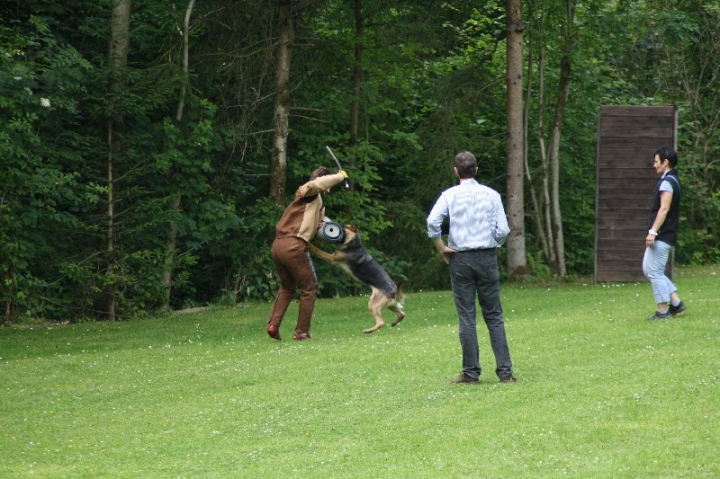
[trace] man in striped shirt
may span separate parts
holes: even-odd
[[[498,263],[495,249],[503,245],[510,231],[500,196],[495,190],[480,184],[474,178],[478,171],[476,158],[469,152],[461,152],[454,159],[454,173],[460,180],[459,184],[444,191],[437,200],[427,219],[428,237],[432,239],[437,250],[450,267],[450,275],[459,322],[459,337],[462,350],[462,373],[453,379],[452,383],[478,383],[481,372],[476,321],[476,293],[487,326],[496,363],[496,373],[502,382],[515,382],[502,313]],[[442,224],[447,219],[449,223],[448,245],[444,244],[441,235]]]

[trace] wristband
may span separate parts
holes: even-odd
[[[654,236],[658,236],[658,233],[657,232],[653,230],[649,230],[648,233],[650,235]]]

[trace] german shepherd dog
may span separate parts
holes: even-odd
[[[343,225],[344,238],[340,247],[332,254],[325,252],[312,243],[308,243],[308,248],[312,253],[326,261],[341,266],[351,277],[371,287],[372,293],[369,300],[368,307],[376,322],[374,326],[363,331],[365,333],[372,333],[383,327],[385,323],[381,314],[382,309],[386,307],[398,316],[392,324],[393,327],[400,323],[404,318],[406,314],[403,309],[402,301],[404,296],[390,276],[382,267],[363,247],[358,231],[358,227],[354,225]]]

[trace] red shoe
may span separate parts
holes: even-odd
[[[309,333],[305,332],[298,332],[296,331],[293,336],[294,341],[295,340],[305,340],[312,339],[312,338]]]
[[[281,337],[279,331],[279,327],[276,325],[272,324],[268,326],[267,331],[268,335],[272,338],[277,340],[281,340]]]

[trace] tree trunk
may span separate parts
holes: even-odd
[[[278,5],[278,45],[275,84],[276,96],[276,106],[274,118],[274,135],[270,174],[270,198],[280,207],[285,207],[286,170],[287,166],[287,143],[289,131],[290,91],[290,82],[289,84],[291,52],[294,36],[291,0],[276,0]]]
[[[571,64],[571,57],[575,40],[574,13],[572,0],[567,0],[566,6],[567,22],[565,26],[564,44],[564,55],[561,62],[559,85],[555,112],[550,140],[550,158],[552,182],[552,232],[555,239],[555,252],[556,262],[555,273],[562,278],[567,275],[564,250],[564,239],[562,223],[562,216],[560,206],[560,188],[559,183],[560,169],[559,150],[562,127],[568,98],[572,73]]]
[[[180,96],[176,113],[176,121],[178,122],[182,121],[185,102],[186,98],[187,90],[189,86],[189,39],[190,19],[194,8],[195,0],[189,0],[184,19],[182,30],[182,40],[183,44],[182,53],[182,65],[183,79],[181,89]]]
[[[0,298],[5,294],[7,299],[6,301],[4,315],[4,322],[9,324],[15,316],[14,311],[13,299],[15,295],[13,290],[16,283],[16,278],[14,266],[8,262],[6,269],[2,278],[3,282],[0,286]],[[0,198],[1,200],[5,198]]]
[[[171,221],[168,226],[167,239],[164,268],[161,280],[163,287],[163,297],[162,308],[166,310],[170,310],[170,301],[172,286],[173,271],[175,254],[177,246],[177,235],[178,231],[176,221]],[[189,32],[190,20],[194,6],[196,0],[189,0],[184,19],[182,30],[183,37],[182,62],[183,80],[175,118],[178,123],[182,121],[187,92],[189,85]],[[169,206],[172,212],[176,212],[179,210],[182,196],[180,191],[174,191],[170,201]],[[171,166],[166,173],[166,178],[171,185],[174,185],[173,170]]]
[[[539,150],[541,162],[541,188],[539,205],[540,209],[539,213],[541,223],[538,227],[546,239],[547,247],[544,247],[544,252],[547,263],[553,272],[557,271],[556,262],[555,237],[553,233],[552,224],[549,178],[550,174],[550,164],[548,159],[545,141],[544,119],[545,103],[544,86],[545,61],[544,32],[545,6],[543,0],[542,4],[539,31],[540,32],[538,69],[539,73],[538,104],[538,134]]]
[[[507,144],[507,208],[508,220],[511,231],[507,241],[507,263],[509,276],[514,279],[521,279],[529,275],[526,258],[524,225],[523,136],[523,101],[522,67],[523,63],[522,48],[523,29],[520,0],[507,0],[506,6],[507,14],[507,127],[508,131]]]
[[[108,144],[107,183],[108,187],[106,244],[107,252],[107,270],[108,284],[105,290],[108,320],[116,320],[116,309],[117,305],[115,271],[115,196],[114,192],[115,182],[114,172],[116,155],[122,150],[122,134],[124,130],[124,115],[121,108],[116,99],[127,84],[127,57],[129,49],[129,32],[132,4],[132,0],[113,0],[111,18],[111,38],[109,52],[109,63],[112,71],[110,89],[110,117],[108,123]]]
[[[563,119],[569,93],[569,89],[571,74],[571,61],[569,56],[564,56],[561,62],[561,74],[556,109],[551,137],[551,150],[550,154],[552,177],[552,225],[555,241],[557,264],[557,269],[556,274],[561,277],[566,276],[566,268],[564,252],[564,242],[560,204],[559,179],[560,168],[559,153],[559,146]]]
[[[549,257],[550,251],[542,217],[542,205],[535,188],[529,162],[529,124],[530,108],[532,96],[532,79],[534,60],[532,53],[533,49],[534,38],[531,29],[531,34],[528,39],[528,54],[527,67],[526,92],[523,125],[523,151],[525,171],[525,175],[527,180],[533,207],[533,218],[536,225],[537,235],[546,258]],[[538,29],[538,33],[540,49],[540,70],[542,67],[542,51],[544,12],[544,0],[541,4],[541,11],[540,24]],[[530,19],[532,17],[532,4],[528,5]],[[539,105],[542,105],[542,94],[540,94]],[[540,75],[540,88],[542,88],[542,75]]]
[[[359,112],[361,88],[363,73],[363,68],[362,64],[363,58],[363,48],[364,20],[362,14],[362,0],[355,0],[355,62],[353,72],[353,98],[350,110],[350,117],[349,166],[354,167],[357,155],[359,122]]]

